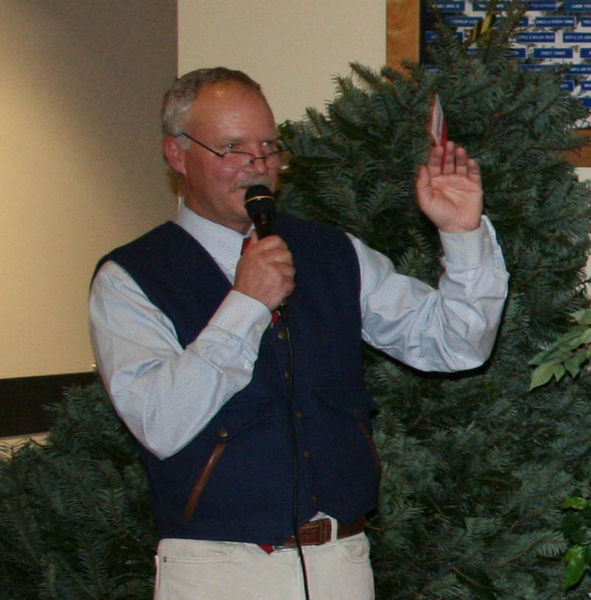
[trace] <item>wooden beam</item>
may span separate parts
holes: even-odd
[[[577,167],[591,167],[591,129],[582,129],[578,132],[581,137],[587,136],[588,140],[585,145],[575,151],[567,152],[565,158]]]
[[[409,60],[413,62],[418,62],[420,53],[419,47],[420,33],[420,0],[387,0],[386,9],[386,64],[390,67],[398,70],[402,70],[401,64],[403,60]]]

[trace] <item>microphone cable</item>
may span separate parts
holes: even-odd
[[[293,488],[292,491],[293,500],[292,517],[292,525],[293,533],[296,544],[304,588],[305,600],[310,600],[309,588],[307,570],[304,553],[300,540],[298,530],[299,492],[299,465],[298,458],[299,450],[297,438],[295,419],[294,388],[294,356],[292,339],[288,321],[287,302],[284,301],[280,307],[280,313],[286,333],[286,337],[288,346],[288,369],[289,377],[288,386],[287,405],[292,457]]]

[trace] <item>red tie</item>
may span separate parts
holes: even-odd
[[[241,255],[245,252],[249,245],[251,241],[251,237],[249,236],[243,238],[241,250]]]

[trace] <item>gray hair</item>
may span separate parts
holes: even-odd
[[[161,111],[162,131],[164,136],[179,136],[185,127],[186,117],[203,85],[209,83],[222,83],[228,81],[237,81],[261,93],[261,86],[242,71],[229,69],[224,67],[213,67],[194,70],[176,79],[165,94]]]

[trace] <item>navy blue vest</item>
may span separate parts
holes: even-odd
[[[150,484],[152,507],[161,537],[240,541],[280,545],[292,534],[294,493],[297,488],[298,526],[321,510],[348,524],[376,507],[379,467],[371,436],[371,418],[376,408],[363,383],[361,359],[361,331],[359,266],[354,249],[345,235],[337,229],[279,214],[275,228],[292,251],[296,272],[296,289],[288,300],[290,336],[295,360],[290,364],[288,337],[282,322],[264,332],[251,383],[227,402],[199,435],[172,457],[161,461],[142,447],[141,452]],[[177,225],[169,222],[101,259],[116,261],[135,279],[151,301],[171,319],[183,348],[195,339],[231,288],[229,281],[202,246]],[[296,483],[291,430],[295,430],[298,479]],[[288,370],[293,366],[292,405],[290,401]]]

